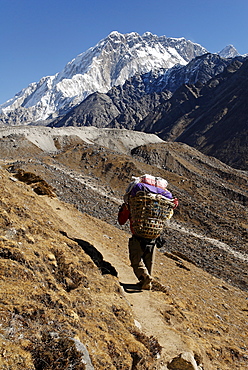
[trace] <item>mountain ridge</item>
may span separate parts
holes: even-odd
[[[142,127],[146,127],[146,131],[157,133],[162,138],[166,140],[181,141],[190,145],[208,155],[214,156],[232,166],[244,170],[248,170],[248,158],[247,143],[244,138],[247,136],[247,108],[245,102],[248,88],[246,76],[248,65],[248,58],[241,63],[235,60],[225,69],[223,73],[210,80],[204,86],[194,85],[185,85],[178,89],[178,90],[168,102],[157,107],[155,112],[146,117],[136,128],[143,131]],[[180,105],[178,109],[178,101],[180,101]]]
[[[209,94],[207,86],[212,85],[212,92],[218,93],[223,106],[224,95],[218,85],[224,71],[233,68],[238,75],[238,69],[247,58],[240,56],[233,46],[229,45],[218,54],[211,54],[199,45],[183,38],[171,38],[160,36],[147,32],[141,36],[137,33],[121,34],[115,30],[95,46],[80,54],[65,66],[63,70],[55,75],[42,78],[37,84],[32,84],[13,100],[2,106],[1,125],[37,125],[55,127],[70,126],[87,126],[123,128],[154,133],[167,140],[181,140],[194,146],[209,155],[213,155],[231,165],[245,170],[247,166],[247,148],[241,137],[247,134],[245,126],[238,133],[238,127],[233,136],[232,123],[228,122],[228,131],[232,132],[229,138],[223,136],[224,142],[217,148],[210,140],[216,140],[216,135],[204,137],[198,130],[198,126],[191,121],[201,122],[197,114],[202,112],[202,107],[198,107],[204,100],[203,94]],[[231,108],[224,106],[210,118],[215,122],[205,122],[217,130],[220,124],[224,125],[225,120],[230,116]],[[209,99],[218,109],[218,97],[214,100],[210,93]],[[188,139],[189,123],[195,131]],[[239,147],[240,151],[232,160],[232,150],[236,152]],[[239,115],[243,108],[241,103]],[[33,113],[39,115],[34,119]],[[216,119],[217,115],[224,120]],[[207,110],[213,109],[208,105]]]
[[[51,118],[55,115],[65,113],[69,108],[85,99],[89,94],[95,91],[106,92],[114,85],[122,84],[130,77],[136,73],[143,73],[160,68],[170,68],[177,63],[185,64],[194,57],[205,53],[206,49],[183,38],[179,39],[172,38],[168,38],[164,36],[159,37],[150,33],[146,33],[142,36],[136,33],[122,34],[113,31],[109,36],[102,40],[94,47],[79,55],[66,65],[62,71],[53,76],[48,76],[43,78],[37,83],[33,83],[16,95],[16,96],[0,106],[2,113],[3,122],[10,124],[26,124],[37,121]],[[14,114],[15,109],[19,116],[18,121],[15,123]]]
[[[247,58],[236,57],[228,59],[224,59],[219,56],[210,54],[205,54],[192,60],[185,66],[175,66],[166,72],[162,71],[135,76],[125,82],[123,86],[114,87],[105,94],[93,93],[64,116],[47,124],[52,127],[77,126],[114,127],[154,133],[166,140],[185,142],[209,155],[215,156],[226,163],[240,169],[247,170],[247,148],[245,140],[247,128],[245,96],[247,92],[246,71],[248,63]],[[239,117],[237,125],[232,123]],[[225,131],[221,128],[225,126]]]
[[[53,121],[50,125],[57,127],[70,125],[77,126],[83,126],[94,125],[98,127],[102,127],[107,126],[111,127],[115,126],[120,127],[133,128],[151,111],[151,107],[148,107],[143,114],[142,109],[145,105],[146,100],[156,98],[156,94],[161,94],[154,106],[159,105],[160,100],[168,100],[176,90],[185,84],[205,83],[209,80],[223,71],[225,67],[232,63],[232,59],[228,60],[209,53],[193,59],[185,66],[178,65],[167,70],[162,69],[158,71],[149,73],[142,75],[136,75],[129,79],[121,86],[116,86],[109,90],[105,95],[97,92],[89,96],[81,103],[68,112],[66,115]],[[104,100],[106,96],[106,113],[100,103],[94,108],[94,103],[99,98]],[[118,115],[128,114],[124,124],[118,120]],[[128,117],[130,113],[124,113],[130,109],[137,118]],[[96,117],[99,123],[92,123],[91,117]],[[89,101],[91,101],[90,107],[85,109]],[[129,126],[129,119],[135,123]],[[109,119],[107,110],[111,111]],[[119,120],[123,121],[123,117]],[[85,111],[85,119],[84,116],[84,109]]]

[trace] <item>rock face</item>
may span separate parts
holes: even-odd
[[[182,353],[177,357],[172,360],[168,365],[168,369],[171,370],[197,370],[199,369],[193,355],[190,353]]]

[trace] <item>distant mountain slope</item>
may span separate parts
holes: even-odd
[[[125,82],[124,85],[115,86],[105,94],[97,92],[89,96],[80,104],[68,112],[64,117],[54,120],[50,125],[57,127],[68,126],[88,126],[93,125],[99,127],[122,127],[132,129],[151,112],[156,111],[156,107],[167,101],[176,90],[182,85],[186,83],[194,84],[199,83],[204,84],[213,77],[223,72],[224,68],[232,62],[232,59],[228,59],[222,58],[216,54],[209,53],[193,59],[185,66],[177,65],[169,69],[164,69],[154,72],[152,71],[143,75],[137,74]]]
[[[187,143],[206,154],[214,156],[226,163],[237,168],[248,170],[247,160],[248,156],[247,143],[247,107],[246,100],[248,85],[246,80],[248,60],[244,58],[224,59],[216,55],[206,54],[193,60],[185,66],[177,66],[162,74],[156,75],[151,73],[140,76],[134,76],[122,86],[114,87],[106,94],[94,93],[63,117],[52,122],[50,126],[88,126],[124,128],[158,134],[163,139],[171,141],[181,141]]]
[[[248,84],[247,78],[248,70],[248,59],[240,66],[239,62],[233,62],[222,74],[211,80],[204,86],[190,85],[185,85],[178,89],[170,100],[156,108],[156,110],[148,115],[135,129],[155,133],[165,140],[180,141],[192,146],[208,155],[214,156],[226,163],[237,168],[248,170],[248,145],[247,141],[248,119],[248,108],[247,104]]]
[[[16,96],[0,106],[1,112],[1,122],[4,124],[26,124],[55,117],[59,114],[65,113],[72,107],[81,102],[90,94],[96,91],[105,93],[115,85],[121,85],[129,78],[137,73],[140,74],[155,70],[162,68],[170,68],[177,64],[186,65],[191,59],[208,51],[201,46],[183,38],[168,38],[164,36],[159,37],[151,33],[147,32],[141,36],[134,32],[126,34],[122,34],[117,32],[112,32],[109,36],[102,40],[95,46],[82,53],[66,65],[62,71],[53,76],[43,77],[39,82],[31,84],[16,95]]]
[[[67,146],[71,147],[83,142],[90,145],[97,144],[124,154],[128,153],[135,147],[151,143],[160,143],[164,140],[153,134],[149,134],[141,132],[119,129],[89,127],[65,127],[54,129],[48,127],[34,126],[26,126],[18,127],[14,126],[10,127],[0,127],[0,158],[15,158],[21,156],[36,156],[42,151],[50,153],[57,153],[57,151],[63,151]]]

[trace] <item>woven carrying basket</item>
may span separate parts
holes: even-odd
[[[149,194],[141,192],[134,197],[130,197],[129,200],[130,210],[132,222],[132,226],[134,233],[138,236],[149,239],[154,239],[160,235],[163,229],[166,220],[172,217],[173,211],[173,203],[169,200],[160,195],[154,194]]]

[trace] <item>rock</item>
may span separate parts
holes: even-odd
[[[88,350],[87,349],[85,346],[79,339],[75,338],[70,338],[74,341],[77,351],[81,353],[82,353],[82,361],[85,365],[86,370],[94,370],[94,368],[91,361]]]
[[[182,353],[171,361],[167,366],[169,370],[201,370],[201,368],[202,367],[198,366],[192,353],[188,352],[183,352],[185,353]]]

